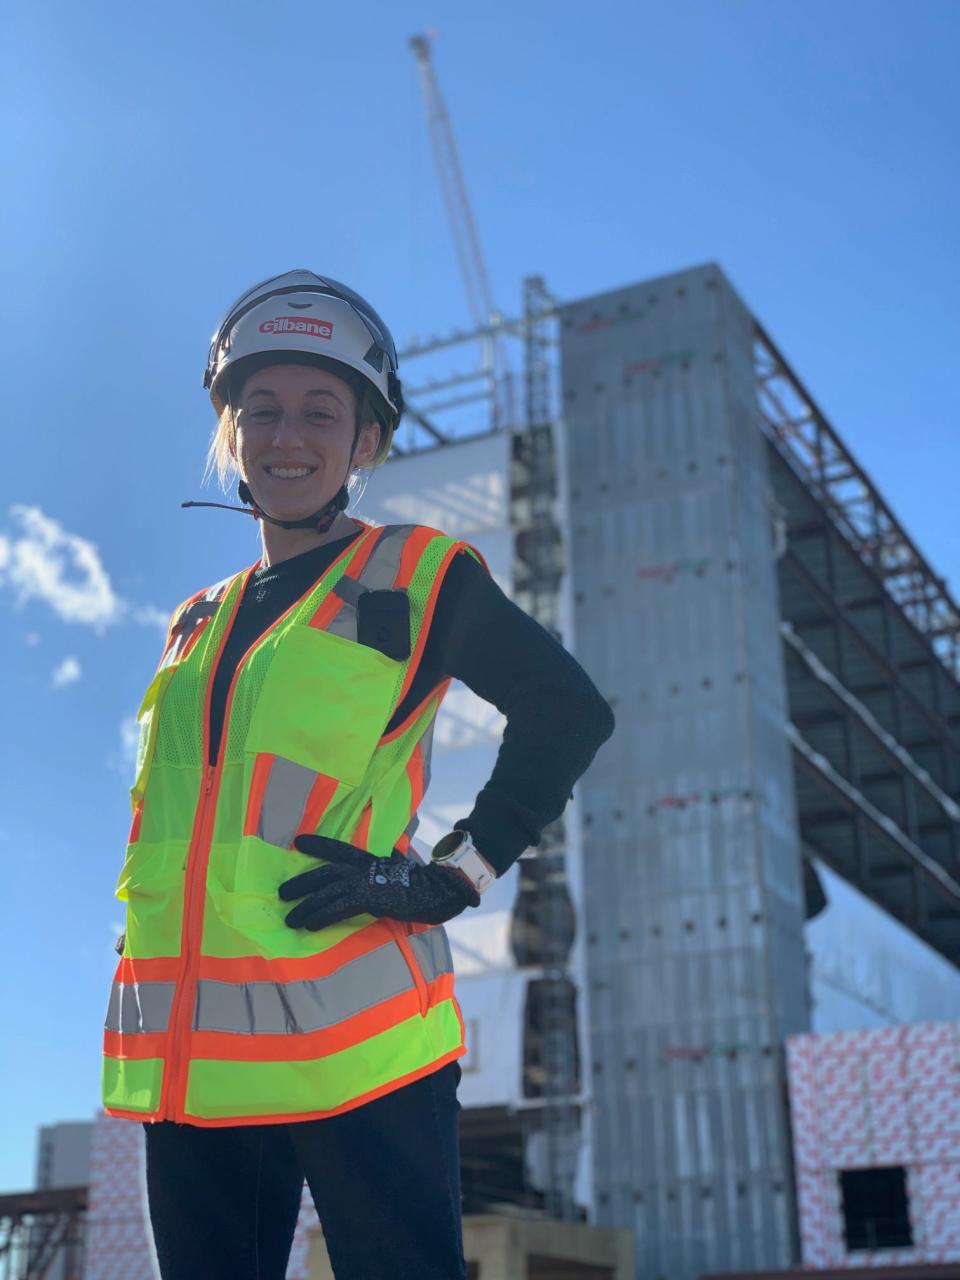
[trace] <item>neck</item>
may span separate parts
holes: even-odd
[[[322,535],[308,529],[284,529],[264,521],[260,522],[263,551],[260,567],[267,567],[339,539],[357,531],[360,525],[341,510],[327,532]]]

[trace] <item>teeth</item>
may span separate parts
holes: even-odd
[[[280,478],[299,478],[308,475],[312,472],[313,468],[306,467],[296,468],[286,468],[268,467],[267,470],[270,475]]]

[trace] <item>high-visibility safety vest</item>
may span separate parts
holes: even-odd
[[[443,928],[359,915],[314,932],[287,927],[278,885],[320,863],[292,848],[297,834],[319,832],[381,856],[408,851],[427,784],[434,719],[451,677],[434,687],[388,735],[385,730],[413,681],[445,570],[461,548],[487,566],[474,547],[424,525],[373,526],[358,520],[363,530],[308,591],[248,649],[231,680],[216,764],[208,765],[210,699],[214,672],[252,567],[189,599],[174,612],[161,664],[143,699],[130,835],[116,894],[127,906],[125,945],[113,982],[104,1035],[103,1102],[111,1116],[217,1126],[321,1118],[356,1106],[429,1073],[465,1052],[462,1017],[454,994],[450,948]],[[410,606],[410,655],[399,660],[357,640],[357,603],[363,592],[384,589],[404,591]]]

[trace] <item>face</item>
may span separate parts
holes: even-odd
[[[253,374],[244,384],[239,402],[234,405],[236,416],[236,456],[241,474],[263,510],[280,519],[296,519],[313,514],[331,500],[347,480],[350,466],[367,465],[373,458],[380,437],[377,424],[363,427],[351,460],[351,447],[355,430],[356,400],[352,388],[337,376],[325,370],[287,364],[266,367]]]

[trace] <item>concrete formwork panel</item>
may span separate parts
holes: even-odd
[[[561,313],[563,424],[571,521],[568,535],[577,655],[615,709],[618,735],[579,784],[585,830],[582,893],[598,1222],[635,1230],[639,1276],[678,1279],[724,1268],[785,1266],[797,1255],[781,1041],[808,1026],[801,865],[797,838],[765,444],[755,406],[751,317],[717,267],[710,265],[568,305]]]

